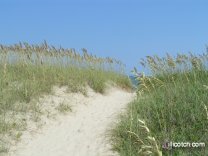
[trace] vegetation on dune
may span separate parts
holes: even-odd
[[[124,65],[119,61],[108,57],[106,58],[99,58],[88,53],[86,49],[83,49],[83,53],[82,55],[78,53],[73,49],[56,48],[45,43],[38,45],[30,45],[27,43],[21,43],[9,46],[0,45],[0,153],[7,151],[5,136],[13,135],[13,130],[17,131],[14,136],[19,139],[22,130],[26,127],[25,119],[20,120],[13,114],[20,114],[24,116],[27,112],[39,113],[41,111],[36,103],[30,101],[33,99],[40,97],[40,95],[51,92],[52,86],[67,86],[71,92],[81,92],[85,95],[85,86],[89,86],[97,92],[103,93],[107,82],[111,82],[123,88],[130,88],[131,86],[129,79],[124,73]],[[64,105],[59,107],[60,111],[70,110],[70,107]]]
[[[126,114],[123,114],[119,123],[112,132],[113,133],[112,138],[114,150],[118,151],[122,156],[139,155],[163,155],[186,156],[195,155],[197,156],[208,155],[208,148],[205,146],[208,145],[208,96],[208,52],[198,56],[191,54],[189,55],[182,55],[178,54],[177,57],[172,57],[168,54],[163,58],[147,56],[147,58],[141,60],[141,65],[151,71],[151,76],[145,76],[144,73],[138,73],[136,68],[132,71],[139,81],[139,85],[137,91],[137,99],[131,103],[130,103]],[[195,142],[200,143],[202,147],[186,147],[167,149],[162,148],[162,145],[168,142],[187,142],[191,143]]]

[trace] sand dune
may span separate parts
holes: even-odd
[[[35,133],[31,130],[23,134],[22,139],[15,147],[13,147],[9,155],[14,156],[105,156],[118,155],[110,150],[111,146],[107,140],[106,133],[108,129],[112,127],[114,121],[116,121],[116,117],[126,106],[135,96],[133,93],[130,93],[117,88],[112,88],[108,90],[106,94],[102,95],[94,92],[90,89],[88,89],[88,98],[82,95],[77,93],[66,93],[64,89],[57,88],[55,94],[44,98],[43,107],[44,105],[46,109],[50,104],[51,99],[57,103],[64,100],[72,105],[73,112],[70,112],[64,115],[60,113],[54,121],[50,119],[45,120],[45,125],[39,130]]]

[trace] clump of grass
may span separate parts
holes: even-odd
[[[138,147],[138,155],[149,155],[162,156],[162,152],[160,151],[157,143],[154,137],[151,136],[150,131],[145,122],[145,121],[138,119],[139,130],[142,132],[143,136],[146,136],[146,139],[140,139],[140,136],[135,133],[131,131],[126,131],[132,136],[130,137],[135,139],[135,143],[141,145],[139,146]]]
[[[4,142],[0,142],[0,153],[4,154],[8,152],[9,149],[8,148],[5,144],[7,143]]]
[[[155,138],[155,140],[158,144],[158,149],[163,152],[163,155],[208,155],[208,150],[206,147],[196,148],[189,148],[181,149],[181,148],[169,150],[162,149],[163,143],[167,141],[178,142],[202,142],[208,145],[208,125],[207,110],[208,92],[207,87],[208,81],[207,76],[208,78],[208,55],[207,53],[197,56],[190,53],[190,55],[182,55],[178,54],[177,57],[173,57],[168,54],[163,59],[156,56],[153,57],[149,56],[141,61],[142,66],[147,68],[151,71],[151,75],[147,76],[143,73],[139,73],[135,68],[133,72],[139,81],[139,85],[137,91],[137,100],[130,104],[127,111],[128,113],[122,117],[120,122],[115,129],[113,134],[114,134],[113,141],[114,149],[118,151],[122,155],[140,155],[139,151],[143,149],[143,145],[140,143],[147,141],[147,135],[140,128],[140,124],[138,124],[138,119],[143,119],[151,132],[151,136]],[[154,155],[154,148],[150,147],[149,149],[150,153],[144,155]],[[139,137],[141,141],[137,141]]]
[[[62,103],[58,105],[56,109],[60,112],[63,113],[65,113],[72,110],[69,104],[66,103]]]
[[[97,92],[103,93],[107,82],[111,81],[124,88],[130,88],[131,86],[130,81],[123,71],[125,66],[119,61],[115,59],[107,57],[104,59],[88,53],[86,49],[82,49],[83,53],[81,54],[72,49],[65,49],[61,47],[57,48],[53,46],[50,46],[45,42],[39,45],[30,45],[27,43],[21,43],[8,46],[4,45],[0,45],[0,135],[7,132],[11,132],[16,129],[15,127],[10,125],[8,119],[13,120],[8,114],[25,114],[28,112],[32,112],[37,118],[40,113],[39,107],[30,101],[33,99],[38,99],[41,95],[46,94],[51,92],[53,86],[67,86],[71,92],[79,92],[86,93],[85,88],[88,85]],[[64,111],[70,109],[64,105],[60,105],[59,110]],[[0,147],[0,151],[4,150],[3,145]],[[17,138],[21,137],[18,134]]]

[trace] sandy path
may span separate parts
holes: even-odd
[[[54,120],[41,128],[41,131],[31,137],[23,137],[22,141],[17,145],[17,149],[15,152],[11,152],[10,155],[21,156],[105,156],[116,155],[116,153],[111,152],[110,147],[106,139],[106,132],[116,120],[116,116],[125,108],[126,104],[130,102],[133,99],[134,95],[125,91],[118,89],[112,88],[108,94],[102,95],[89,90],[88,97],[82,97],[76,96],[76,100],[76,104],[73,108],[75,111],[66,115],[60,115]],[[73,98],[65,96],[65,98],[69,98]]]

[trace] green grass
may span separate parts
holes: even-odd
[[[22,43],[11,46],[0,46],[0,154],[9,150],[10,140],[4,139],[12,136],[17,140],[19,140],[23,131],[26,129],[26,122],[24,116],[26,116],[28,112],[33,114],[35,120],[38,121],[41,114],[41,108],[37,103],[38,99],[43,95],[51,93],[53,86],[68,86],[69,92],[80,92],[86,95],[86,86],[90,87],[95,91],[103,94],[107,83],[112,83],[122,88],[129,89],[131,86],[129,79],[123,72],[123,65],[121,62],[111,58],[101,58],[88,54],[84,48],[83,51],[83,55],[77,53],[72,49],[55,48],[50,45],[49,47],[46,42],[41,45],[30,45],[26,43],[22,44]],[[65,112],[72,109],[68,104],[62,104],[56,108],[61,112]],[[18,115],[23,116],[19,120]]]
[[[147,76],[143,75],[137,78],[140,82],[137,92],[138,95],[136,100],[129,104],[127,112],[121,116],[120,121],[112,131],[112,142],[114,150],[118,151],[121,156],[152,155],[161,155],[188,156],[192,155],[195,156],[208,155],[208,148],[206,147],[208,144],[208,113],[207,109],[208,105],[208,85],[207,54],[200,56],[191,56],[179,55],[175,59],[169,55],[165,58],[151,57],[147,57],[147,59],[142,62],[145,67],[149,67],[152,72],[152,76]],[[165,141],[180,142],[201,142],[205,143],[205,147],[197,148],[177,148],[170,150],[162,149],[162,146]],[[134,74],[139,75],[135,68]],[[145,121],[145,127],[143,124],[140,120]],[[153,141],[150,137],[154,137],[156,141]]]
[[[61,103],[56,109],[60,112],[64,113],[72,110],[70,106],[69,105],[65,103]]]

